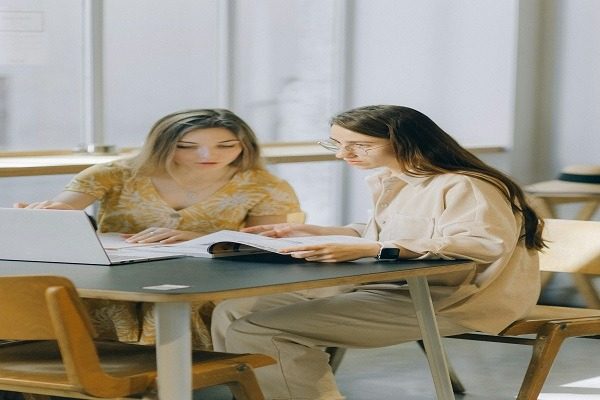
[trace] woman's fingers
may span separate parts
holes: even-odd
[[[269,224],[265,225],[259,225],[248,227],[242,228],[241,231],[243,232],[263,235],[268,232],[272,232],[276,230],[276,229],[279,224]]]
[[[164,238],[158,241],[162,244],[167,244],[174,243],[182,241],[189,240],[186,236],[185,232],[178,231],[176,230],[172,230],[170,234],[169,234]]]
[[[257,226],[246,227],[241,229],[240,231],[248,233],[260,233],[268,229],[272,229],[270,227],[270,225],[255,225]]]
[[[155,241],[156,240],[152,240],[160,233],[161,228],[154,227],[150,227],[127,238],[125,241],[135,243],[143,243]]]
[[[168,244],[191,239],[186,236],[186,232],[167,228],[150,227],[136,234],[127,236],[128,235],[122,235],[125,237],[127,242],[136,243],[161,243]]]
[[[48,203],[48,201],[44,201],[40,202],[36,202],[30,203],[24,208],[29,209],[36,209],[45,208],[45,207]]]
[[[260,225],[243,228],[241,230],[242,232],[258,234],[263,236],[274,237],[284,237],[291,236],[294,230],[294,225],[287,223],[280,224],[274,224]]]

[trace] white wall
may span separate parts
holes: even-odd
[[[0,4],[0,12],[12,13],[23,12],[23,25],[16,22],[0,29],[0,115],[0,137],[0,151],[10,149],[28,150],[33,149],[61,149],[74,147],[80,142],[81,106],[79,94],[81,90],[81,80],[73,78],[81,76],[82,69],[81,58],[81,18],[82,8],[80,2],[73,2],[69,0],[31,0],[11,1],[3,0]],[[39,21],[29,28],[27,21],[28,12],[36,14]]]
[[[465,146],[493,145],[506,147],[507,153],[499,156],[489,157],[485,160],[505,171],[509,171],[508,155],[512,145],[515,114],[515,87],[518,2],[489,0],[477,1],[462,0],[449,2],[444,0],[417,1],[403,0],[357,0],[354,7],[351,45],[350,82],[348,97],[348,107],[370,104],[400,104],[421,110]],[[363,180],[367,173],[346,167],[346,184],[343,188],[346,208],[344,222],[367,219],[371,200]]]
[[[214,107],[218,96],[217,75],[217,4],[213,1],[180,0],[176,2],[155,0],[104,0],[104,60],[105,132],[106,143],[115,144],[120,147],[140,146],[153,123],[166,114],[185,109]]]
[[[454,1],[438,0],[422,1],[400,0],[358,0],[355,7],[352,48],[350,106],[370,104],[400,104],[419,109],[466,145],[497,145],[510,146],[512,142],[512,125],[514,109],[514,82],[517,2],[513,0],[464,0]]]
[[[517,61],[515,122],[514,133],[514,147],[511,172],[527,183],[556,177],[563,167],[575,164],[600,164],[600,49],[595,38],[600,37],[600,2],[593,0],[521,0],[519,14],[519,48]]]
[[[600,165],[600,47],[597,42],[600,37],[600,2],[595,0],[555,1],[556,29],[557,46],[555,62],[554,79],[557,94],[553,99],[552,106],[553,122],[549,133],[552,145],[549,156],[552,161],[552,168],[555,172],[565,165],[588,163]]]

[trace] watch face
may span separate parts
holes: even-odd
[[[377,258],[381,260],[394,260],[398,259],[400,251],[398,248],[382,248]]]

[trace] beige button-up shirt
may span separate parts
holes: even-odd
[[[527,249],[520,237],[522,233],[521,220],[512,212],[510,204],[497,188],[483,180],[459,174],[447,174],[430,177],[415,177],[393,173],[386,169],[366,179],[372,192],[374,207],[372,218],[367,225],[356,224],[350,225],[364,237],[382,242],[387,246],[398,246],[420,254],[420,259],[468,259],[477,262],[476,270],[469,273],[452,273],[429,279],[432,296],[437,313],[449,317],[471,329],[493,333],[497,333],[528,311],[538,300],[540,285],[537,251]]]

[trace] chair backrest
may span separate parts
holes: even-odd
[[[49,288],[56,287],[62,288],[78,299],[75,289],[70,281],[64,277],[52,276],[11,276],[0,278],[0,335],[0,339],[27,340],[57,340],[54,325],[47,302],[47,292]],[[80,316],[85,327],[89,329],[89,335],[93,332],[92,327],[82,306],[80,306]]]
[[[600,274],[600,221],[589,221],[554,219],[546,219],[543,235],[548,247],[540,253],[540,270],[550,272],[561,272],[595,274]]]
[[[57,340],[66,373],[71,384],[90,392],[87,388],[93,387],[98,392],[129,386],[128,379],[107,375],[102,369],[94,341],[95,334],[84,307],[71,281],[62,276],[18,276],[0,277],[0,339],[21,340]]]

